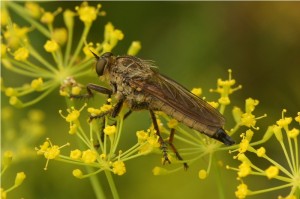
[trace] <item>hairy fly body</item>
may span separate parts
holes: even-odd
[[[101,56],[94,55],[97,60],[96,69],[98,76],[104,76],[105,80],[110,83],[111,89],[104,88],[94,84],[87,84],[88,95],[92,95],[92,90],[109,95],[114,95],[118,101],[111,114],[114,118],[118,114],[123,104],[126,103],[131,111],[146,109],[150,111],[151,117],[156,131],[160,139],[165,156],[165,160],[168,161],[166,154],[166,145],[160,135],[154,112],[155,111],[161,111],[180,122],[210,137],[222,142],[227,145],[231,145],[235,143],[230,136],[222,128],[225,122],[224,117],[214,108],[202,99],[193,94],[181,85],[169,78],[159,73],[152,63],[133,56],[115,56],[108,51]],[[171,131],[171,136],[173,140],[174,131]],[[177,152],[177,158],[182,159]],[[175,149],[171,142],[171,147]]]

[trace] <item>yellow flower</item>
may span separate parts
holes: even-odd
[[[68,34],[66,29],[64,28],[55,28],[52,34],[52,39],[58,43],[60,45],[62,45],[66,43],[67,39],[67,34]]]
[[[54,14],[53,14],[50,12],[45,12],[42,16],[40,20],[41,20],[42,23],[48,24],[52,24],[54,20],[54,16],[55,18]]]
[[[18,172],[15,179],[15,186],[17,186],[21,185],[26,177],[25,173],[23,172]]]
[[[293,129],[288,131],[288,133],[287,133],[289,138],[295,138],[293,139],[297,138],[298,134],[299,136],[299,130],[295,128],[293,128]]]
[[[74,134],[78,131],[77,130],[78,126],[76,124],[72,124],[71,126],[70,124],[69,134],[73,135]]]
[[[154,167],[152,171],[153,175],[157,176],[158,175],[164,175],[169,173],[169,171],[164,168],[160,167]]]
[[[104,129],[104,133],[109,136],[112,135],[114,135],[116,132],[116,126],[114,125],[110,126],[106,126]]]
[[[264,147],[260,147],[256,152],[256,153],[258,157],[262,157],[265,156],[266,151]]]
[[[29,14],[33,17],[35,18],[39,18],[41,16],[42,12],[43,9],[36,3],[32,2],[26,2],[25,4],[25,8],[27,9]]]
[[[97,158],[97,154],[96,152],[89,149],[85,151],[84,150],[82,154],[82,158],[81,158],[83,162],[89,164],[95,162]]]
[[[148,133],[143,130],[139,131],[138,132],[137,130],[136,135],[138,138],[138,143],[140,143],[140,144],[146,141],[148,137]]]
[[[79,160],[82,154],[82,152],[78,149],[74,150],[73,149],[70,153],[70,158],[75,160]]]
[[[117,161],[115,161],[112,165],[113,169],[113,173],[118,175],[122,175],[126,172],[126,168],[124,162],[119,160]]]
[[[37,91],[41,90],[41,89],[43,85],[43,79],[41,78],[36,79],[32,80],[31,84],[31,88],[32,88]]]
[[[59,46],[57,42],[53,40],[48,40],[44,46],[44,49],[48,52],[54,52],[58,50],[59,48]]]
[[[238,176],[241,177],[245,177],[250,174],[251,170],[251,166],[246,162],[242,162],[242,163],[239,167]]]
[[[201,180],[208,178],[207,177],[207,171],[202,169],[202,170],[199,171],[198,176]]]
[[[141,42],[137,41],[133,41],[130,46],[127,52],[128,55],[132,55],[132,56],[136,55],[140,50],[141,48]]]
[[[19,48],[14,52],[14,59],[16,59],[18,61],[26,61],[29,56],[29,50],[27,48],[23,47]]]
[[[89,6],[87,2],[83,2],[80,7],[76,7],[75,9],[76,9],[80,19],[82,21],[86,24],[90,24],[91,23],[95,20],[96,20],[100,7],[101,9],[101,4],[99,4],[98,3],[97,8],[90,6]]]
[[[235,193],[236,197],[240,199],[242,199],[246,198],[246,197],[248,193],[248,188],[246,184],[242,183],[243,184],[238,185],[237,190]]]
[[[7,167],[11,164],[13,155],[13,152],[11,151],[5,151],[3,155],[2,163],[3,167]]]
[[[276,177],[278,175],[279,171],[278,167],[274,166],[270,166],[269,168],[265,170],[265,173],[269,180],[270,179]]]
[[[202,93],[202,89],[200,88],[193,88],[191,91],[193,94],[199,97]]]
[[[72,173],[74,177],[81,178],[83,175],[82,171],[79,169],[75,169],[75,171],[74,169]]]
[[[60,147],[56,145],[54,145],[48,148],[47,149],[44,153],[45,158],[48,159],[55,159],[58,155],[59,157],[60,151]]]

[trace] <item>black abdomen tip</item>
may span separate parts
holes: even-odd
[[[226,145],[231,145],[235,144],[235,141],[221,128],[220,127],[217,131],[212,137],[213,138],[219,141],[220,141]]]

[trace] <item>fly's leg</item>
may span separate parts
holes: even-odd
[[[88,99],[92,97],[94,96],[92,95],[94,95],[92,91],[94,91],[104,94],[108,95],[109,99],[110,98],[112,94],[112,90],[106,88],[95,84],[89,83],[88,85],[87,83],[86,90],[87,88],[87,92],[86,94],[78,95],[70,95],[70,98],[75,98],[82,99],[86,98]]]
[[[156,135],[159,137],[159,141],[161,146],[160,146],[163,153],[164,160],[163,164],[167,163],[165,162],[171,163],[168,157],[167,150],[167,143],[165,142],[160,134],[160,133],[157,122],[154,112],[151,110],[149,110],[150,112],[151,117],[155,131],[156,131]]]
[[[180,155],[173,143],[175,133],[175,129],[173,128],[172,127],[170,134],[168,142],[172,150],[175,154],[178,160],[184,161],[183,160],[183,159]],[[188,165],[185,161],[183,164],[185,170],[189,169],[188,168]]]

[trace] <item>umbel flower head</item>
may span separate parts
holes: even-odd
[[[64,85],[66,79],[73,78],[77,78],[86,75],[91,72],[90,67],[94,61],[93,54],[89,51],[99,54],[112,50],[124,36],[121,30],[115,28],[112,23],[106,24],[103,36],[103,41],[98,43],[87,42],[89,32],[93,24],[100,16],[104,16],[105,12],[101,10],[101,3],[91,7],[87,2],[83,2],[80,6],[76,6],[73,10],[64,10],[60,8],[53,12],[50,12],[41,7],[36,3],[30,2],[26,2],[23,8],[18,2],[2,2],[1,13],[1,26],[3,33],[1,40],[1,62],[5,69],[23,76],[29,77],[32,80],[19,87],[12,87],[2,83],[8,81],[1,79],[1,89],[9,99],[10,104],[17,107],[26,107],[38,102],[47,96],[53,91]],[[83,23],[83,28],[80,38],[74,38],[74,31],[75,23]],[[15,13],[19,15],[32,26],[31,27],[21,24],[14,23],[13,13]],[[133,42],[127,53],[135,54],[140,50],[140,42]],[[31,37],[32,32],[37,32],[45,38],[36,42],[36,38]],[[38,93],[37,97],[32,97],[31,100],[25,102],[22,98],[33,93]],[[56,27],[54,22],[61,19],[62,17],[65,25],[64,27]],[[33,44],[34,41],[38,46]],[[46,56],[43,54],[50,54]]]
[[[262,194],[275,191],[279,191],[285,189],[289,189],[288,195],[283,197],[280,193],[278,198],[296,198],[297,192],[299,193],[300,181],[299,142],[299,128],[293,127],[292,129],[291,125],[293,118],[284,116],[286,110],[282,110],[282,118],[278,120],[275,124],[269,127],[261,140],[252,143],[251,140],[253,133],[244,134],[238,150],[239,152],[237,156],[235,156],[241,163],[238,168],[228,167],[227,168],[237,171],[238,179],[242,182],[237,188],[235,194],[237,198],[245,198],[252,195]],[[255,176],[269,180],[277,181],[281,184],[277,186],[258,190],[251,190],[251,185],[246,185],[246,178],[250,178]],[[282,151],[283,158],[279,159],[268,154],[268,150],[263,146],[257,148],[253,146],[267,142],[273,135],[276,139],[278,146]],[[265,161],[269,166],[262,168],[253,161],[247,155],[249,152],[257,155],[257,157]],[[295,119],[295,121],[299,122],[299,114]]]

